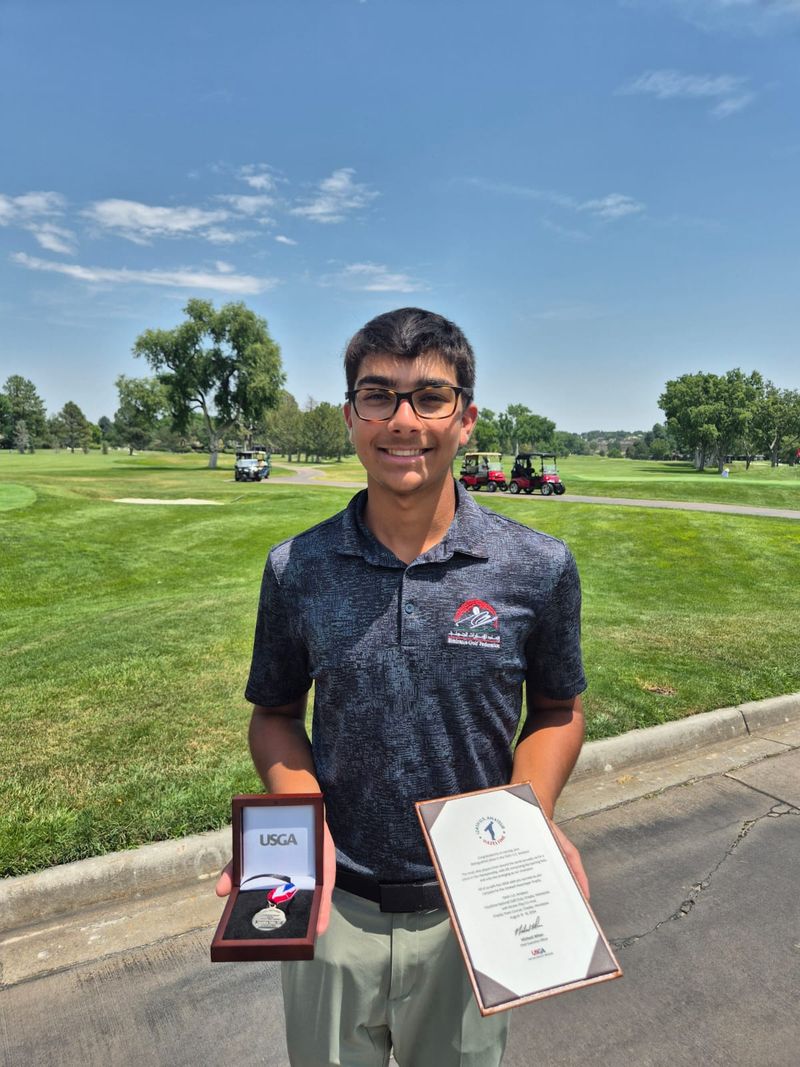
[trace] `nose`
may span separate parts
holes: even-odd
[[[388,421],[389,427],[401,431],[407,429],[419,429],[420,423],[419,417],[414,410],[409,399],[401,399],[397,409],[393,415]]]

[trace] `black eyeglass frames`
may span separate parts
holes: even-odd
[[[463,394],[469,397],[468,391],[461,387],[446,385],[420,387],[408,392],[401,392],[381,386],[368,386],[346,392],[345,397],[350,402],[357,417],[364,421],[387,421],[393,417],[403,400],[407,400],[417,416],[423,419],[443,419],[452,416],[455,411],[459,397]]]

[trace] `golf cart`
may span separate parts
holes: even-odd
[[[257,447],[250,450],[237,450],[234,472],[236,481],[262,481],[269,477],[271,468],[270,455],[263,449]]]
[[[512,470],[508,490],[513,494],[524,492],[529,494],[538,489],[544,497],[551,494],[562,495],[565,491],[565,487],[558,472],[555,453],[521,453],[516,456]]]
[[[502,465],[502,454],[498,452],[469,452],[464,455],[459,478],[460,483],[468,490],[479,491],[482,486],[486,487],[489,492],[504,491],[508,488]]]

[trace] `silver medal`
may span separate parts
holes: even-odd
[[[273,904],[255,913],[252,919],[252,925],[257,929],[261,931],[267,931],[279,928],[285,924],[286,918],[285,913]]]

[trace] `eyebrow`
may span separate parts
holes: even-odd
[[[398,384],[397,380],[388,377],[376,375],[368,375],[357,380],[356,384],[356,388],[370,385],[379,386],[398,391]],[[446,385],[455,388],[459,387],[457,385],[440,377],[419,379],[412,387],[412,390],[424,387],[433,387]]]

